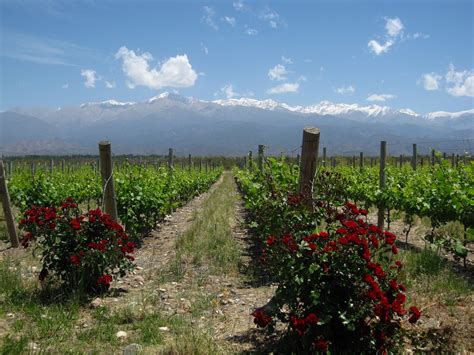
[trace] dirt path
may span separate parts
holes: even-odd
[[[251,314],[256,308],[265,304],[274,292],[274,287],[254,279],[254,271],[255,263],[251,236],[243,226],[245,211],[231,174],[227,172],[211,188],[208,192],[197,197],[189,203],[176,211],[146,239],[135,255],[137,267],[135,272],[113,283],[110,296],[92,301],[93,307],[104,306],[117,311],[125,306],[137,310],[151,313],[157,311],[171,318],[176,315],[182,316],[188,319],[196,330],[201,330],[207,333],[223,352],[249,351],[255,348],[255,339],[260,337],[255,328]],[[197,218],[203,212],[204,205],[211,195],[217,193],[224,179],[232,179],[233,189],[232,196],[227,197],[235,200],[235,215],[228,216],[233,238],[237,244],[241,255],[239,263],[238,272],[229,274],[225,273],[220,274],[211,272],[206,264],[194,265],[190,260],[177,260],[177,240],[196,222]],[[147,349],[152,352],[159,349]]]

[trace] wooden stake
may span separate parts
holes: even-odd
[[[386,141],[381,141],[380,148],[380,162],[379,183],[380,189],[383,190],[385,189],[386,179],[385,173],[386,155]],[[379,203],[378,210],[378,227],[381,229],[385,228],[384,227],[385,207],[383,203]]]
[[[114,188],[113,166],[112,159],[111,144],[108,140],[99,142],[99,147],[100,167],[102,180],[103,198],[103,202],[104,208],[106,213],[110,214],[112,220],[117,221],[118,217],[116,199]]]
[[[258,145],[258,168],[260,172],[263,172],[264,160],[264,145]]]
[[[300,172],[298,189],[300,193],[305,195],[306,202],[310,205],[313,191],[313,182],[316,171],[320,137],[320,129],[313,127],[308,127],[303,130],[302,148],[301,155]]]
[[[10,199],[7,186],[4,167],[3,160],[0,160],[0,192],[3,209],[7,227],[7,229],[12,247],[17,248],[19,245],[19,241],[16,228],[15,226],[14,219],[11,207]]]
[[[322,164],[325,168],[326,166],[326,155],[327,151],[326,147],[323,147],[323,159]]]
[[[359,163],[360,170],[363,170],[364,166],[364,157],[363,152],[360,152]]]
[[[413,144],[413,148],[411,149],[413,149],[412,158],[412,166],[413,170],[417,171],[416,170],[417,162],[417,144]]]
[[[174,163],[173,148],[169,148],[168,161],[168,167],[170,170],[173,169]]]

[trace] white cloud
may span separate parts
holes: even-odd
[[[201,48],[206,55],[210,54],[209,53],[209,51],[207,47],[207,46],[204,45],[202,41],[201,44],[200,42]]]
[[[355,88],[351,85],[347,86],[343,86],[334,90],[335,92],[342,95],[351,94],[355,92]]]
[[[221,96],[225,96],[227,99],[231,99],[237,97],[249,97],[254,96],[254,93],[250,91],[247,91],[243,94],[236,92],[232,84],[227,84],[220,88],[218,92],[214,93],[214,96],[218,97]]]
[[[396,98],[396,96],[391,94],[372,94],[368,96],[366,100],[369,101],[386,102],[384,101],[389,100],[391,99]]]
[[[384,43],[386,44],[380,44],[378,41],[374,40],[370,40],[368,43],[368,45],[369,49],[377,55],[388,52],[388,51],[393,44],[394,43],[392,40],[388,40]]]
[[[28,35],[4,28],[2,28],[0,38],[0,56],[38,64],[77,66],[77,62],[89,60],[96,60],[102,57],[98,50],[85,47],[79,46],[71,42],[64,41],[50,38]]]
[[[418,32],[413,34],[409,34],[408,33],[407,38],[412,39],[417,39],[421,38],[422,39],[426,39],[430,38],[430,35]]]
[[[287,64],[293,64],[293,60],[292,59],[288,57],[282,56],[281,58],[282,62],[286,63]]]
[[[216,14],[214,9],[213,8],[208,6],[204,6],[203,9],[203,15],[201,19],[201,21],[205,23],[209,26],[215,30],[218,30],[218,26],[217,25],[214,21],[215,14]]]
[[[220,90],[221,93],[225,95],[227,99],[231,99],[237,96],[239,96],[239,94],[235,92],[233,86],[230,84],[225,84]]]
[[[474,97],[474,72],[465,70],[463,71],[457,71],[452,63],[451,63],[448,71],[445,76],[446,82],[448,85],[447,92],[454,96],[465,96]]]
[[[286,22],[282,19],[278,13],[270,8],[270,7],[266,6],[260,13],[259,18],[262,20],[267,22],[270,26],[271,27],[275,29],[282,25],[286,25]]]
[[[66,83],[62,85],[63,90],[64,89],[68,89],[69,87],[69,83]]]
[[[404,28],[404,26],[401,21],[398,17],[394,18],[385,18],[386,22],[385,26],[388,36],[395,38],[402,34],[402,32]]]
[[[288,73],[284,65],[280,64],[279,64],[274,67],[268,70],[268,77],[272,80],[282,81],[287,79],[286,76]]]
[[[138,56],[133,50],[129,50],[124,46],[119,49],[115,55],[116,59],[122,59],[122,69],[130,81],[127,84],[130,89],[140,85],[145,86],[149,88],[158,90],[164,87],[189,87],[194,85],[199,75],[193,69],[186,54],[169,58],[163,62],[159,68],[150,68],[150,63],[153,59],[152,55],[146,52]]]
[[[368,42],[368,46],[371,51],[378,56],[384,53],[387,53],[390,49],[398,40],[403,39],[403,32],[404,26],[402,22],[398,17],[392,18],[385,17],[386,22],[385,27],[386,32],[384,41],[377,40],[373,39]]]
[[[299,89],[299,83],[297,82],[295,83],[285,83],[271,88],[267,90],[267,94],[272,94],[291,93],[297,93]]]
[[[245,31],[246,34],[251,36],[259,34],[257,33],[259,32],[255,29],[251,28],[247,28]]]
[[[247,9],[247,7],[244,3],[243,0],[233,1],[233,6],[236,11],[243,11]]]
[[[234,27],[236,24],[236,19],[233,17],[224,16],[223,19],[226,22],[231,26]]]
[[[423,74],[422,78],[424,89],[430,91],[439,90],[439,82],[442,78],[441,76],[435,73],[426,73],[428,74]]]
[[[97,75],[96,71],[89,69],[82,69],[81,72],[81,76],[85,77],[85,79],[84,86],[88,88],[94,88],[95,86],[95,82],[101,79],[97,76]]]
[[[106,88],[107,88],[111,89],[116,87],[116,85],[115,81],[107,81],[106,79],[105,84]]]

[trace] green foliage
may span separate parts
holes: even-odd
[[[217,169],[206,172],[195,169],[189,170],[174,169],[172,172],[166,168],[157,169],[153,167],[131,166],[127,164],[120,169],[115,169],[114,178],[119,218],[126,228],[128,234],[137,242],[148,233],[167,214],[209,188],[221,174],[222,170]],[[8,183],[13,204],[22,212],[34,205],[43,207],[54,206],[59,206],[62,201],[69,197],[73,198],[80,206],[84,206],[88,209],[92,206],[101,206],[102,194],[101,177],[88,165],[84,165],[73,171],[65,172],[55,171],[51,174],[41,171],[32,176],[28,169],[17,169]]]

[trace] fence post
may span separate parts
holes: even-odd
[[[359,163],[360,170],[363,170],[364,166],[364,159],[363,152],[360,152]]]
[[[326,155],[327,148],[325,147],[323,147],[323,159],[322,163],[323,167],[326,167],[326,159],[327,153]]]
[[[13,175],[13,171],[14,169],[13,165],[13,161],[10,160],[8,163],[9,170],[8,172],[10,177],[14,176]]]
[[[260,172],[263,172],[264,154],[264,145],[260,145],[262,144],[258,145],[258,167]]]
[[[12,247],[17,248],[19,245],[19,241],[16,228],[15,226],[13,214],[11,208],[10,199],[6,182],[5,170],[4,167],[3,160],[0,160],[0,192],[7,229]]]
[[[451,165],[453,169],[455,166],[455,155],[456,154],[452,153],[451,158]]]
[[[380,189],[383,190],[385,189],[386,178],[385,174],[386,152],[386,141],[381,141],[380,148],[380,162],[379,183]],[[378,210],[378,227],[381,229],[385,228],[384,227],[385,207],[383,203],[379,203]]]
[[[191,171],[192,169],[193,162],[192,161],[192,157],[190,153],[188,156],[188,166],[189,164],[188,170]]]
[[[417,162],[417,144],[413,144],[413,148],[411,149],[413,149],[412,158],[412,166],[413,170],[416,170]]]
[[[320,129],[313,127],[304,128],[303,133],[301,156],[300,171],[298,188],[299,192],[303,194],[307,204],[312,204],[313,182],[316,171],[320,136]]]
[[[168,167],[170,170],[173,169],[174,162],[173,159],[174,161],[173,152],[173,148],[169,148],[168,161]]]
[[[108,140],[99,142],[99,147],[100,167],[102,180],[103,196],[103,202],[104,208],[106,213],[110,214],[111,220],[117,221],[118,217],[116,200],[114,188],[113,166],[112,159],[111,144]]]

